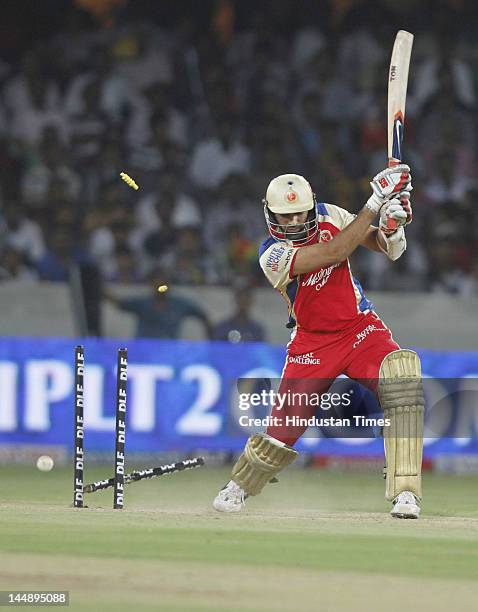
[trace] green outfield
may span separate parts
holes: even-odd
[[[408,610],[476,610],[478,597],[478,485],[476,477],[425,476],[424,487],[426,498],[423,518],[417,521],[401,521],[388,517],[389,506],[383,501],[383,481],[376,474],[326,473],[313,470],[289,469],[278,485],[270,485],[262,496],[249,500],[243,515],[220,515],[212,510],[211,501],[217,489],[228,479],[226,469],[204,468],[127,486],[124,511],[112,511],[112,491],[90,495],[88,509],[70,509],[71,470],[57,469],[45,474],[26,467],[0,467],[0,590],[25,589],[70,590],[71,610],[248,610],[399,611]],[[105,469],[88,470],[88,479],[107,476]]]

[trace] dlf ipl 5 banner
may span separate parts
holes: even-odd
[[[273,385],[279,381],[285,358],[285,349],[261,343],[235,344],[220,342],[138,340],[127,340],[128,355],[127,450],[133,452],[175,450],[241,450],[247,436],[253,431],[261,431],[272,401],[277,401]],[[88,450],[110,450],[113,446],[117,353],[122,341],[98,339],[73,340],[48,338],[0,338],[0,444],[60,445],[70,450],[72,446],[74,407],[74,349],[77,343],[84,344],[86,361],[84,390],[85,445]],[[425,452],[429,457],[437,452],[478,453],[478,353],[418,351],[421,356],[427,404]],[[334,430],[328,418],[325,428],[310,427],[297,445],[298,450],[330,454],[381,454],[383,447],[376,427],[359,428],[353,436],[341,426]],[[350,405],[359,400],[366,405],[368,415],[379,412],[374,396],[355,383],[340,379],[335,391],[319,397],[321,416],[341,403],[342,416],[347,415]]]

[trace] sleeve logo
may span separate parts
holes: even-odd
[[[286,250],[286,247],[274,247],[270,252],[266,261],[266,267],[271,269],[272,271],[277,272],[279,271],[279,263],[282,257]]]

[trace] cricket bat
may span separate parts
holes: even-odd
[[[399,30],[396,36],[392,52],[389,74],[388,87],[388,116],[387,121],[388,143],[388,166],[392,167],[399,164],[402,160],[402,144],[404,132],[405,109],[409,69],[412,47],[414,38],[413,34],[403,30]],[[389,229],[396,229],[397,225],[396,220],[388,219],[388,225]]]

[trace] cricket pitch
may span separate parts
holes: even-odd
[[[205,468],[126,487],[124,511],[112,511],[112,492],[101,492],[85,497],[90,508],[70,509],[72,471],[58,468],[47,474],[25,467],[0,467],[3,497],[0,507],[0,590],[70,590],[70,610],[264,610],[395,611],[411,608],[464,611],[474,609],[478,594],[478,490],[474,477],[424,475],[424,517],[416,521],[391,519],[383,494],[383,481],[375,474],[327,473],[314,470],[288,469],[278,485],[270,485],[261,496],[247,500],[244,514],[220,515],[211,508],[212,497],[228,478],[228,471],[221,468]],[[105,475],[105,468],[88,470],[88,477],[99,478]]]

